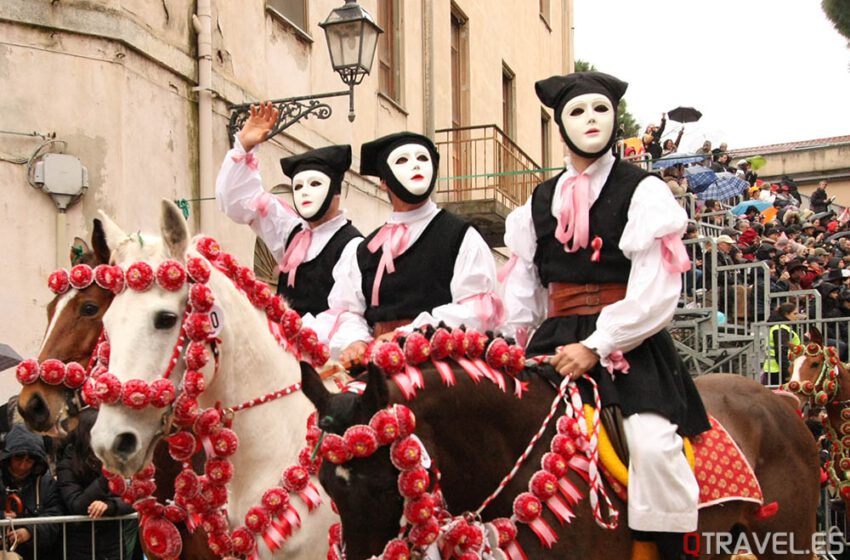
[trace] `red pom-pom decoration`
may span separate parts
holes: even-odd
[[[41,379],[46,383],[52,385],[56,385],[61,384],[64,380],[66,371],[66,367],[64,363],[57,359],[49,359],[42,362],[40,370]]]
[[[484,334],[474,330],[467,330],[466,335],[467,341],[466,352],[467,358],[474,359],[480,358],[484,354],[488,340],[487,336]]]
[[[256,547],[256,541],[252,532],[246,527],[239,527],[233,531],[231,537],[233,545],[233,550],[235,554],[247,556],[250,555]]]
[[[390,341],[377,346],[374,356],[373,362],[388,375],[394,375],[404,370],[405,364],[405,360],[403,352],[397,343]]]
[[[277,486],[266,491],[263,495],[261,501],[262,505],[273,514],[278,514],[284,511],[289,505],[289,497],[287,491]]]
[[[189,291],[189,302],[194,312],[203,313],[207,313],[212,310],[215,300],[212,290],[206,284],[192,284]]]
[[[67,270],[63,269],[59,269],[50,274],[48,281],[48,286],[50,290],[57,294],[61,294],[67,292],[70,286],[70,278]]]
[[[410,470],[401,472],[398,479],[398,486],[400,494],[406,498],[416,498],[427,492],[430,484],[430,477],[427,470],[421,466]]]
[[[95,393],[99,402],[109,404],[115,404],[121,397],[121,383],[116,376],[110,373],[102,373],[97,377],[95,384]]]
[[[556,453],[562,456],[565,460],[569,461],[576,452],[576,445],[573,439],[569,436],[562,435],[558,434],[552,438],[550,447],[552,452]]]
[[[408,545],[403,541],[399,539],[393,539],[386,544],[381,556],[381,560],[410,560],[410,551]]]
[[[576,419],[565,415],[559,417],[556,424],[558,433],[569,436],[573,438],[577,438],[582,436],[581,427]]]
[[[197,441],[194,435],[186,431],[180,431],[168,437],[167,440],[169,447],[169,453],[174,460],[181,462],[189,460],[195,452],[197,448]]]
[[[311,365],[315,368],[319,368],[325,365],[330,358],[330,350],[327,344],[319,342],[316,346],[311,355]]]
[[[184,376],[184,390],[189,397],[197,398],[206,389],[204,374],[198,371],[188,370]]]
[[[183,393],[175,401],[172,410],[174,423],[180,426],[189,426],[193,425],[198,414],[198,404],[196,400]]]
[[[186,281],[186,272],[182,265],[176,261],[168,259],[162,262],[157,268],[156,275],[156,279],[159,286],[167,291],[175,292],[181,289]]]
[[[228,530],[229,526],[226,515],[221,510],[205,513],[202,519],[202,527],[207,534],[210,535],[224,532]]]
[[[137,379],[127,380],[123,388],[122,400],[123,404],[128,407],[135,410],[139,410],[145,407],[150,401],[150,390],[148,384],[143,380]]]
[[[412,469],[420,466],[422,450],[420,444],[414,439],[410,437],[406,437],[393,443],[390,450],[390,457],[393,464],[399,470],[404,471]]]
[[[109,291],[116,292],[115,288],[117,287],[119,274],[121,278],[121,284],[123,288],[123,272],[121,268],[103,264],[94,267],[94,282],[100,287]]]
[[[218,484],[208,480],[202,482],[201,491],[205,500],[211,508],[219,508],[226,504],[228,500],[227,487],[224,485]]]
[[[238,447],[238,436],[230,429],[225,428],[220,430],[215,434],[211,438],[214,452],[217,456],[224,457],[230,456],[234,454]]]
[[[209,314],[205,313],[193,313],[188,314],[185,323],[185,331],[190,340],[198,342],[205,341],[212,336],[214,331]]]
[[[530,523],[539,518],[542,512],[542,505],[540,500],[532,494],[528,492],[524,492],[517,496],[513,504],[513,511],[516,518],[521,522],[526,523]]]
[[[154,407],[163,408],[170,405],[175,400],[176,392],[173,382],[170,379],[160,378],[155,380],[151,383],[149,388],[150,402]]]
[[[437,328],[431,338],[431,354],[434,359],[442,360],[453,354],[455,346],[455,344],[450,332],[443,328]]]
[[[552,497],[558,491],[558,483],[556,477],[551,473],[544,471],[537,471],[532,477],[529,482],[529,490],[542,501],[544,501]]]
[[[514,345],[509,347],[509,362],[507,365],[507,372],[512,375],[517,375],[525,370],[525,351],[521,347]]]
[[[144,262],[137,262],[130,266],[125,273],[125,279],[127,286],[133,290],[142,292],[150,289],[154,281],[154,272],[151,266]]]
[[[239,263],[233,255],[228,253],[222,253],[218,260],[217,265],[228,277],[235,281],[237,277],[240,267]]]
[[[247,293],[251,292],[257,279],[255,273],[249,267],[239,267],[236,273],[236,283]]]
[[[184,469],[175,477],[174,488],[175,494],[180,494],[187,498],[192,498],[197,495],[200,489],[200,483],[198,475],[190,469]]]
[[[106,365],[109,361],[111,353],[111,345],[108,340],[104,340],[98,345],[96,349],[97,359],[101,365]]]
[[[305,489],[309,482],[309,473],[303,467],[297,466],[291,466],[283,471],[282,481],[285,489],[291,492],[299,492]]]
[[[231,462],[226,459],[220,458],[212,458],[207,461],[205,465],[205,473],[209,480],[221,484],[226,484],[233,478],[234,468]]]
[[[400,433],[401,437],[406,437],[414,433],[416,425],[415,416],[409,408],[403,405],[396,405],[394,408],[395,413],[398,420]]]
[[[428,360],[431,354],[431,348],[430,343],[426,337],[419,332],[413,332],[406,337],[404,344],[404,356],[407,362],[413,365],[418,365]]]
[[[496,529],[498,537],[498,544],[500,547],[504,547],[515,539],[517,535],[517,529],[514,523],[509,518],[497,518],[491,522],[494,528]]]
[[[71,362],[66,365],[65,377],[64,382],[66,387],[73,389],[81,387],[86,379],[86,370],[82,365],[76,362]]]
[[[416,525],[410,530],[409,538],[415,547],[420,548],[424,548],[434,543],[440,535],[440,527],[438,522],[433,516],[425,522]]]
[[[291,340],[294,339],[297,334],[301,329],[302,325],[302,320],[299,314],[291,308],[286,310],[281,321],[281,327],[286,337]]]
[[[24,385],[32,384],[39,379],[40,368],[36,359],[26,359],[18,364],[16,368],[16,377],[19,382]]]
[[[174,524],[163,518],[148,518],[141,526],[141,530],[142,538],[150,552],[162,558],[174,558],[179,556],[182,549],[182,540],[179,532]]]
[[[201,342],[190,342],[186,348],[185,357],[186,365],[189,370],[200,370],[209,362],[210,356],[205,344]]]
[[[510,362],[510,347],[504,339],[500,338],[497,338],[492,341],[487,349],[485,357],[487,364],[494,369],[500,370],[506,367]]]
[[[369,426],[373,428],[380,443],[385,445],[391,443],[400,436],[400,429],[398,420],[395,414],[389,410],[385,409],[376,413],[370,421]]]
[[[199,436],[203,436],[211,434],[221,423],[221,413],[216,408],[208,408],[199,414],[194,425],[194,433]]]
[[[274,294],[269,286],[265,283],[261,281],[255,281],[252,286],[247,292],[249,300],[254,306],[263,309],[269,304]]]
[[[226,533],[217,533],[208,537],[208,546],[213,553],[219,556],[224,556],[231,553],[233,549],[233,544],[230,535]]]
[[[247,528],[256,533],[262,533],[268,528],[271,522],[271,517],[266,509],[261,506],[256,506],[249,509],[245,516],[245,524]]]
[[[560,478],[567,474],[569,466],[567,461],[560,454],[548,452],[543,457],[541,461],[541,465],[544,470],[552,474],[557,478]]]
[[[173,523],[179,523],[185,521],[187,515],[185,509],[173,504],[169,504],[164,507],[163,513],[164,517]]]
[[[284,315],[287,309],[285,301],[281,295],[274,295],[270,300],[266,306],[266,312],[269,318],[274,322],[280,322]]]
[[[350,455],[356,458],[363,458],[371,455],[377,450],[379,443],[377,435],[374,429],[368,426],[361,425],[357,425],[348,428],[343,437],[346,446]]]
[[[108,479],[108,487],[110,492],[116,496],[120,496],[126,492],[127,487],[126,483],[123,478],[117,477]]]
[[[93,377],[89,377],[84,383],[82,387],[81,392],[83,399],[86,404],[95,408],[99,407],[100,401],[97,395],[97,385],[95,380]]]
[[[73,267],[70,272],[69,279],[70,286],[76,289],[81,290],[86,288],[91,285],[94,280],[94,271],[87,265],[81,264]]]
[[[197,239],[196,243],[196,247],[199,253],[209,260],[216,260],[221,254],[221,248],[218,242],[212,237],[205,236]]]
[[[424,494],[423,496],[406,502],[404,508],[404,516],[410,523],[414,525],[425,522],[433,517],[434,512],[437,502],[433,496],[429,494]]]
[[[202,258],[194,257],[189,257],[186,262],[186,271],[190,279],[196,283],[204,284],[208,282],[211,270],[208,262]]]
[[[341,464],[350,460],[351,456],[345,441],[342,437],[336,434],[326,434],[320,446],[320,453],[324,459],[334,464]]]
[[[464,330],[456,328],[451,331],[453,342],[453,358],[460,358],[465,356],[469,347],[469,341]]]
[[[309,328],[302,328],[298,333],[296,340],[296,347],[304,354],[312,354],[319,342],[318,337],[314,330]]]

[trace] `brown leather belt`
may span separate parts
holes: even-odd
[[[373,337],[377,338],[382,335],[393,331],[400,327],[410,324],[414,320],[410,319],[401,319],[397,320],[380,322],[375,323],[373,330]]]
[[[548,317],[561,317],[577,315],[586,315],[597,314],[606,306],[624,299],[626,292],[626,284],[614,283],[592,284],[549,283]]]

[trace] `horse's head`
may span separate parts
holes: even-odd
[[[817,328],[813,327],[808,334],[809,343],[801,346],[789,345],[789,349],[791,360],[791,376],[786,388],[796,395],[803,405],[811,398],[816,406],[825,406],[828,402],[850,400],[850,376],[846,367],[841,361],[835,348],[824,344],[823,336]]]
[[[391,464],[388,447],[384,446],[369,457],[351,460],[339,466],[324,460],[319,475],[320,482],[337,507],[342,523],[347,557],[354,559],[368,558],[380,554],[387,542],[397,534],[403,506],[403,499],[398,490],[399,471]],[[366,387],[361,395],[345,392],[333,394],[328,391],[313,368],[302,362],[302,376],[303,392],[316,407],[318,426],[325,432],[341,435],[351,426],[368,424],[373,415],[388,405],[388,386],[383,371],[370,364]]]
[[[125,387],[129,380],[141,380],[148,384],[162,377],[167,370],[181,331],[181,321],[187,304],[188,287],[185,283],[174,291],[165,290],[156,282],[147,290],[130,289],[130,278],[128,273],[127,288],[116,296],[102,320],[110,345],[108,370]],[[137,472],[150,461],[153,449],[166,430],[168,407],[141,406],[137,409],[129,408],[119,399],[113,404],[101,403],[99,415],[91,433],[92,448],[108,469],[126,476]],[[180,263],[185,261],[189,243],[188,226],[180,210],[172,202],[164,201],[160,220],[161,238],[141,233],[127,234],[109,218],[104,216],[106,239],[112,252],[112,262],[126,271],[135,263],[147,263],[154,272],[163,261],[172,259]],[[176,384],[183,369],[174,371]]]
[[[84,289],[71,288],[53,299],[47,307],[48,323],[43,343],[38,356],[39,363],[49,359],[56,359],[66,363],[75,361],[85,367],[95,346],[102,329],[102,319],[113,298],[113,293],[94,282]],[[77,392],[61,384],[53,385],[38,380],[32,384],[24,385],[19,397],[18,406],[21,416],[33,431],[66,433],[73,430],[74,419],[79,409],[79,396]],[[71,252],[71,265],[85,264],[92,268],[109,262],[109,251],[101,221],[95,218],[91,240],[92,248],[84,240],[76,239]]]

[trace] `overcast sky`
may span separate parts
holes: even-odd
[[[821,10],[820,0],[716,0],[709,2],[674,0],[647,0],[640,2],[617,0],[574,0],[576,58],[587,62],[630,83],[626,98],[629,109],[643,127],[650,122],[658,123],[661,113],[681,105],[697,107],[704,115],[699,123],[687,125],[680,149],[694,150],[707,138],[716,146],[726,140],[730,149],[850,134],[850,49]],[[677,124],[668,122],[665,136],[676,131]]]

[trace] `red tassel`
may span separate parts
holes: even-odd
[[[602,240],[599,236],[595,236],[592,241],[591,244],[593,251],[591,258],[591,262],[599,262],[601,259],[601,249],[603,244]]]
[[[779,509],[779,504],[775,501],[768,504],[763,505],[756,511],[755,518],[758,521],[762,521],[774,516],[778,513]]]

